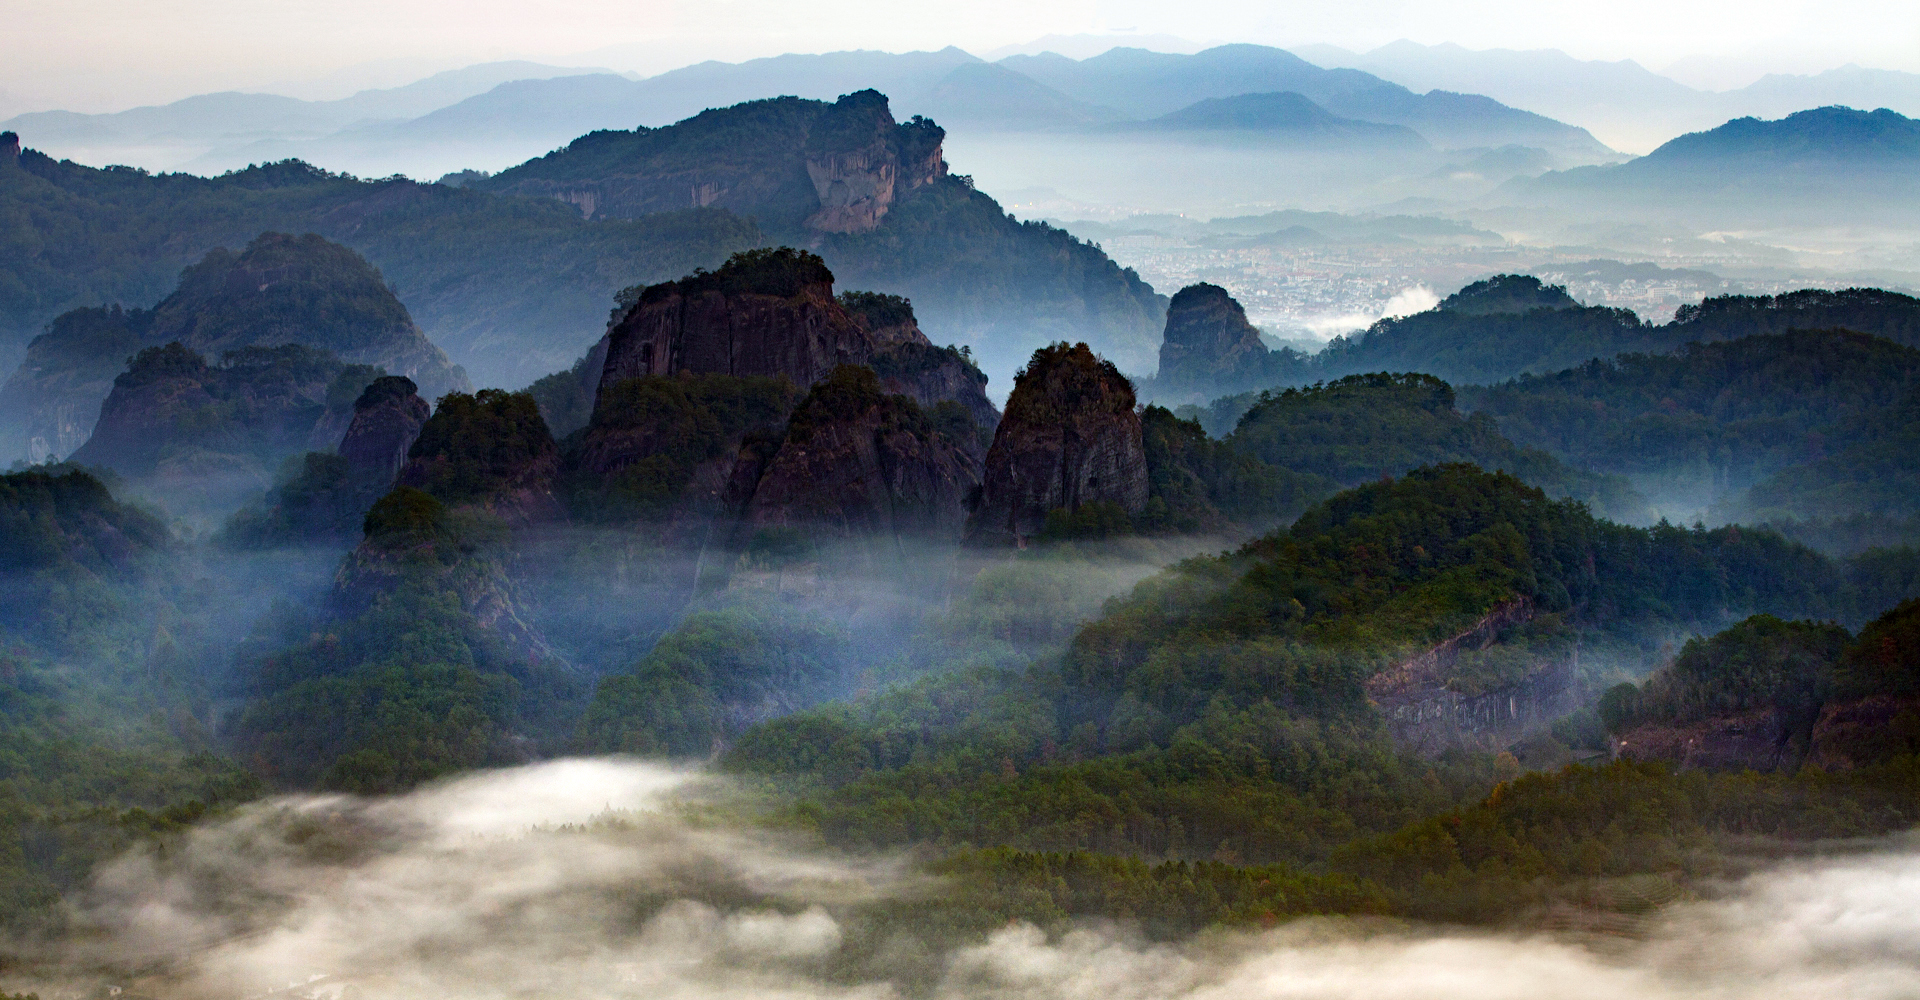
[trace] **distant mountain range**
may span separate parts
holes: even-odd
[[[1809,108],[1838,105],[1870,109],[1885,108],[1920,117],[1920,74],[1845,66],[1814,75],[1771,74],[1744,88],[1718,93],[1696,89],[1649,70],[1633,61],[1582,61],[1557,50],[1471,50],[1451,43],[1431,46],[1401,40],[1363,54],[1325,45],[1298,46],[1293,52],[1321,66],[1358,69],[1416,90],[1436,89],[1482,94],[1501,102],[1585,126],[1613,147],[1635,152],[1647,151],[1677,134],[1704,129],[1740,117],[1776,118]]]
[[[1298,93],[1335,115],[1362,121],[1407,126],[1438,148],[1455,149],[1521,144],[1591,161],[1613,158],[1612,152],[1584,130],[1477,95],[1442,92],[1418,93],[1365,72],[1348,69],[1324,69],[1283,50],[1257,45],[1235,44],[1214,47],[1189,56],[1118,47],[1094,58],[1077,61],[1053,54],[1010,57],[999,62],[1075,99],[1113,107],[1134,119],[1165,115],[1205,99],[1278,92]]]
[[[467,167],[498,170],[597,129],[666,125],[711,108],[782,94],[828,100],[869,87],[889,94],[902,115],[927,114],[958,133],[1096,132],[1121,122],[1153,120],[1209,100],[1286,92],[1332,116],[1366,124],[1404,127],[1435,148],[1454,149],[1515,145],[1545,149],[1563,163],[1609,162],[1617,155],[1582,129],[1472,94],[1420,93],[1356,69],[1323,69],[1283,50],[1255,45],[1224,45],[1187,56],[1120,48],[1080,61],[1049,53],[985,62],[956,48],[899,54],[863,51],[774,57],[735,64],[707,62],[636,81],[610,73],[521,64],[490,64],[333,102],[308,102],[266,95],[220,94],[110,115],[41,112],[0,123],[51,154],[95,163],[121,161],[148,168],[213,173],[291,157],[369,177],[401,172],[422,178]]]
[[[1890,110],[1863,111],[1844,107],[1823,107],[1768,121],[1749,117],[1673,139],[1645,156],[1620,165],[1588,166],[1509,181],[1490,197],[1501,202],[1589,210],[1603,209],[1618,218],[1637,214],[1707,226],[1736,219],[1755,224],[1814,226],[1852,224],[1909,226],[1920,222],[1920,194],[1914,182],[1920,175],[1920,122]]]
[[[1204,99],[1180,110],[1142,122],[1124,122],[1108,126],[1115,133],[1156,134],[1192,137],[1203,135],[1252,137],[1262,141],[1319,149],[1376,147],[1381,149],[1428,150],[1432,147],[1419,133],[1403,125],[1380,124],[1336,116],[1298,93],[1280,92]]]
[[[182,164],[213,150],[263,142],[320,138],[365,123],[410,120],[514,81],[612,72],[604,69],[565,68],[524,61],[502,61],[439,73],[405,86],[363,91],[339,100],[309,101],[269,94],[226,92],[195,96],[161,106],[147,106],[109,114],[84,114],[62,111],[27,113],[9,119],[3,128],[31,136],[35,142],[65,157],[88,163],[123,162],[155,169]],[[115,154],[134,153],[135,159],[114,159]]]

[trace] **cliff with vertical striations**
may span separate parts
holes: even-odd
[[[1114,504],[1129,515],[1142,513],[1149,495],[1142,427],[1131,384],[1111,363],[1098,358],[1086,344],[1061,344],[1039,349],[1018,376],[986,458],[982,502],[968,525],[968,539],[980,544],[1015,544],[1042,531],[1049,510],[1072,510],[1091,503]]]
[[[1175,294],[1169,304],[1155,387],[1177,391],[1191,389],[1222,395],[1256,385],[1268,374],[1270,352],[1240,304],[1224,289],[1206,282],[1185,287]]]
[[[778,450],[760,473],[743,515],[743,529],[794,528],[849,537],[866,535],[921,536],[958,540],[965,524],[968,500],[980,481],[974,460],[963,443],[939,431],[911,398],[884,393],[879,379],[868,367],[844,366],[815,388],[794,412]]]
[[[944,131],[924,119],[895,123],[886,96],[869,89],[845,95],[833,103],[782,96],[704,112],[667,128],[595,132],[574,141],[566,149],[489,178],[476,186],[503,193],[552,197],[576,206],[586,218],[622,218],[692,208],[720,208],[755,218],[775,232],[862,233],[875,229],[901,196],[945,176]]]
[[[352,420],[338,447],[338,453],[346,462],[350,480],[358,487],[375,489],[376,496],[389,488],[407,463],[409,451],[431,415],[431,408],[417,393],[417,385],[403,376],[386,376],[373,381],[355,402]]]
[[[682,280],[649,286],[639,294],[637,304],[609,330],[605,364],[599,382],[601,392],[624,379],[685,372],[743,377],[784,377],[803,390],[824,378],[839,364],[866,364],[875,352],[872,336],[833,298],[833,275],[815,254],[784,248],[739,253],[717,272],[698,272]]]

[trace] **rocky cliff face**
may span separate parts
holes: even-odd
[[[1085,345],[1058,344],[1039,350],[1018,377],[986,458],[982,502],[969,524],[968,539],[985,544],[1015,544],[1042,531],[1048,511],[1096,503],[1114,504],[1132,516],[1143,511],[1149,495],[1142,429],[1131,384],[1111,363],[1101,360]]]
[[[1249,378],[1259,378],[1270,352],[1261,339],[1258,330],[1250,324],[1241,305],[1221,287],[1202,282],[1179,290],[1170,302],[1155,384],[1177,389],[1194,388],[1211,389],[1225,385],[1236,388]]]
[[[749,533],[768,528],[795,528],[850,537],[870,535],[929,536],[958,540],[967,518],[967,503],[981,480],[974,461],[963,444],[938,431],[916,404],[903,396],[884,394],[880,380],[868,367],[844,366],[811,392],[795,411],[783,441],[758,476],[743,515],[743,529]]]
[[[1640,726],[1620,736],[1613,744],[1614,756],[1632,760],[1665,761],[1680,769],[1747,770],[1765,772],[1797,767],[1807,750],[1804,731],[1796,741],[1795,728],[1777,709],[1766,708],[1683,723],[1657,723]]]
[[[1368,679],[1365,685],[1369,698],[1382,713],[1396,742],[1428,757],[1456,748],[1495,751],[1507,748],[1580,707],[1582,694],[1572,660],[1550,659],[1537,663],[1521,682],[1471,694],[1452,689],[1447,681],[1462,652],[1490,647],[1501,630],[1531,621],[1534,611],[1530,601],[1518,599],[1494,608],[1471,628]]]
[[[803,389],[823,379],[839,364],[866,364],[875,352],[872,337],[833,297],[831,272],[813,255],[784,248],[738,255],[720,270],[646,288],[636,304],[609,332],[606,360],[599,383],[601,392],[623,379],[688,372],[750,377],[784,377]]]
[[[356,485],[372,486],[383,492],[393,483],[407,462],[409,451],[431,414],[431,408],[417,393],[417,385],[403,376],[386,376],[372,382],[355,402],[352,420],[338,446],[338,453],[346,460],[349,479]]]
[[[981,430],[990,436],[1001,416],[984,391],[988,381],[967,353],[951,347],[937,348],[918,326],[910,301],[902,296],[851,290],[839,296],[839,302],[869,333],[876,345],[871,365],[880,376],[884,393],[907,395],[929,412],[945,401],[958,404]]]
[[[1884,694],[1833,703],[1824,706],[1812,730],[1807,763],[1828,770],[1847,770],[1867,764],[1885,761],[1900,755],[1920,753],[1920,696]]]
[[[241,509],[222,527],[221,542],[233,548],[260,549],[346,543],[360,536],[365,514],[392,486],[431,411],[410,380],[396,375],[377,378],[359,394],[344,420],[324,419],[317,428],[345,426],[334,434],[339,448],[310,449],[290,475],[281,475],[260,502]]]
[[[712,110],[666,128],[589,134],[553,156],[504,172],[477,185],[500,192],[553,197],[578,207],[586,218],[621,218],[690,208],[717,207],[755,218],[775,232],[856,233],[874,230],[899,198],[947,173],[941,147],[945,132],[923,119],[896,124],[885,96],[865,89],[831,103],[783,97]],[[715,157],[709,151],[724,145],[728,155]]]
[[[880,376],[883,392],[911,397],[923,410],[934,412],[944,404],[958,407],[979,431],[973,451],[981,458],[1001,415],[986,395],[987,376],[978,369],[967,356],[951,347],[943,348],[929,344],[897,343],[878,351],[870,364]]]
[[[1804,765],[1834,772],[1885,761],[1899,755],[1920,752],[1920,698],[1896,695],[1878,695],[1830,702],[1821,707],[1809,730],[1806,719],[1772,707],[1716,716],[1684,724],[1644,724],[1622,735],[1613,743],[1616,756],[1632,759],[1665,761],[1681,769],[1790,771]]]

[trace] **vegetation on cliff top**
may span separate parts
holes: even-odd
[[[787,379],[684,373],[667,376],[648,376],[615,382],[599,394],[590,425],[566,442],[574,469],[569,478],[569,500],[575,515],[598,521],[656,520],[667,516],[683,501],[686,488],[700,464],[729,455],[729,450],[750,436],[772,447],[799,394]],[[618,465],[587,469],[584,463],[613,461],[617,457]]]
[[[485,502],[522,483],[530,471],[546,466],[548,474],[557,471],[558,451],[532,395],[487,388],[475,394],[453,393],[442,398],[409,451],[409,469],[405,475],[410,484],[450,505]]]
[[[790,298],[813,286],[831,288],[835,277],[820,257],[812,252],[784,246],[743,251],[733,254],[716,270],[697,269],[685,278],[644,287],[635,301],[643,305],[677,295],[689,298],[711,293],[729,296],[750,294]]]

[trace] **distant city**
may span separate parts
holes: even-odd
[[[1396,246],[1369,245],[1309,248],[1221,247],[1173,235],[1142,233],[1108,237],[1100,244],[1115,261],[1134,269],[1157,289],[1173,290],[1200,280],[1220,285],[1245,305],[1250,320],[1277,344],[1313,351],[1334,337],[1359,331],[1386,315],[1419,311],[1473,280],[1499,272],[1529,273],[1563,286],[1583,304],[1628,308],[1650,323],[1668,323],[1679,307],[1721,294],[1775,294],[1797,288],[1843,286],[1832,277],[1806,274],[1728,278],[1698,268],[1704,261],[1680,257],[1661,267],[1595,259],[1593,247],[1558,250],[1518,245],[1500,247]]]

